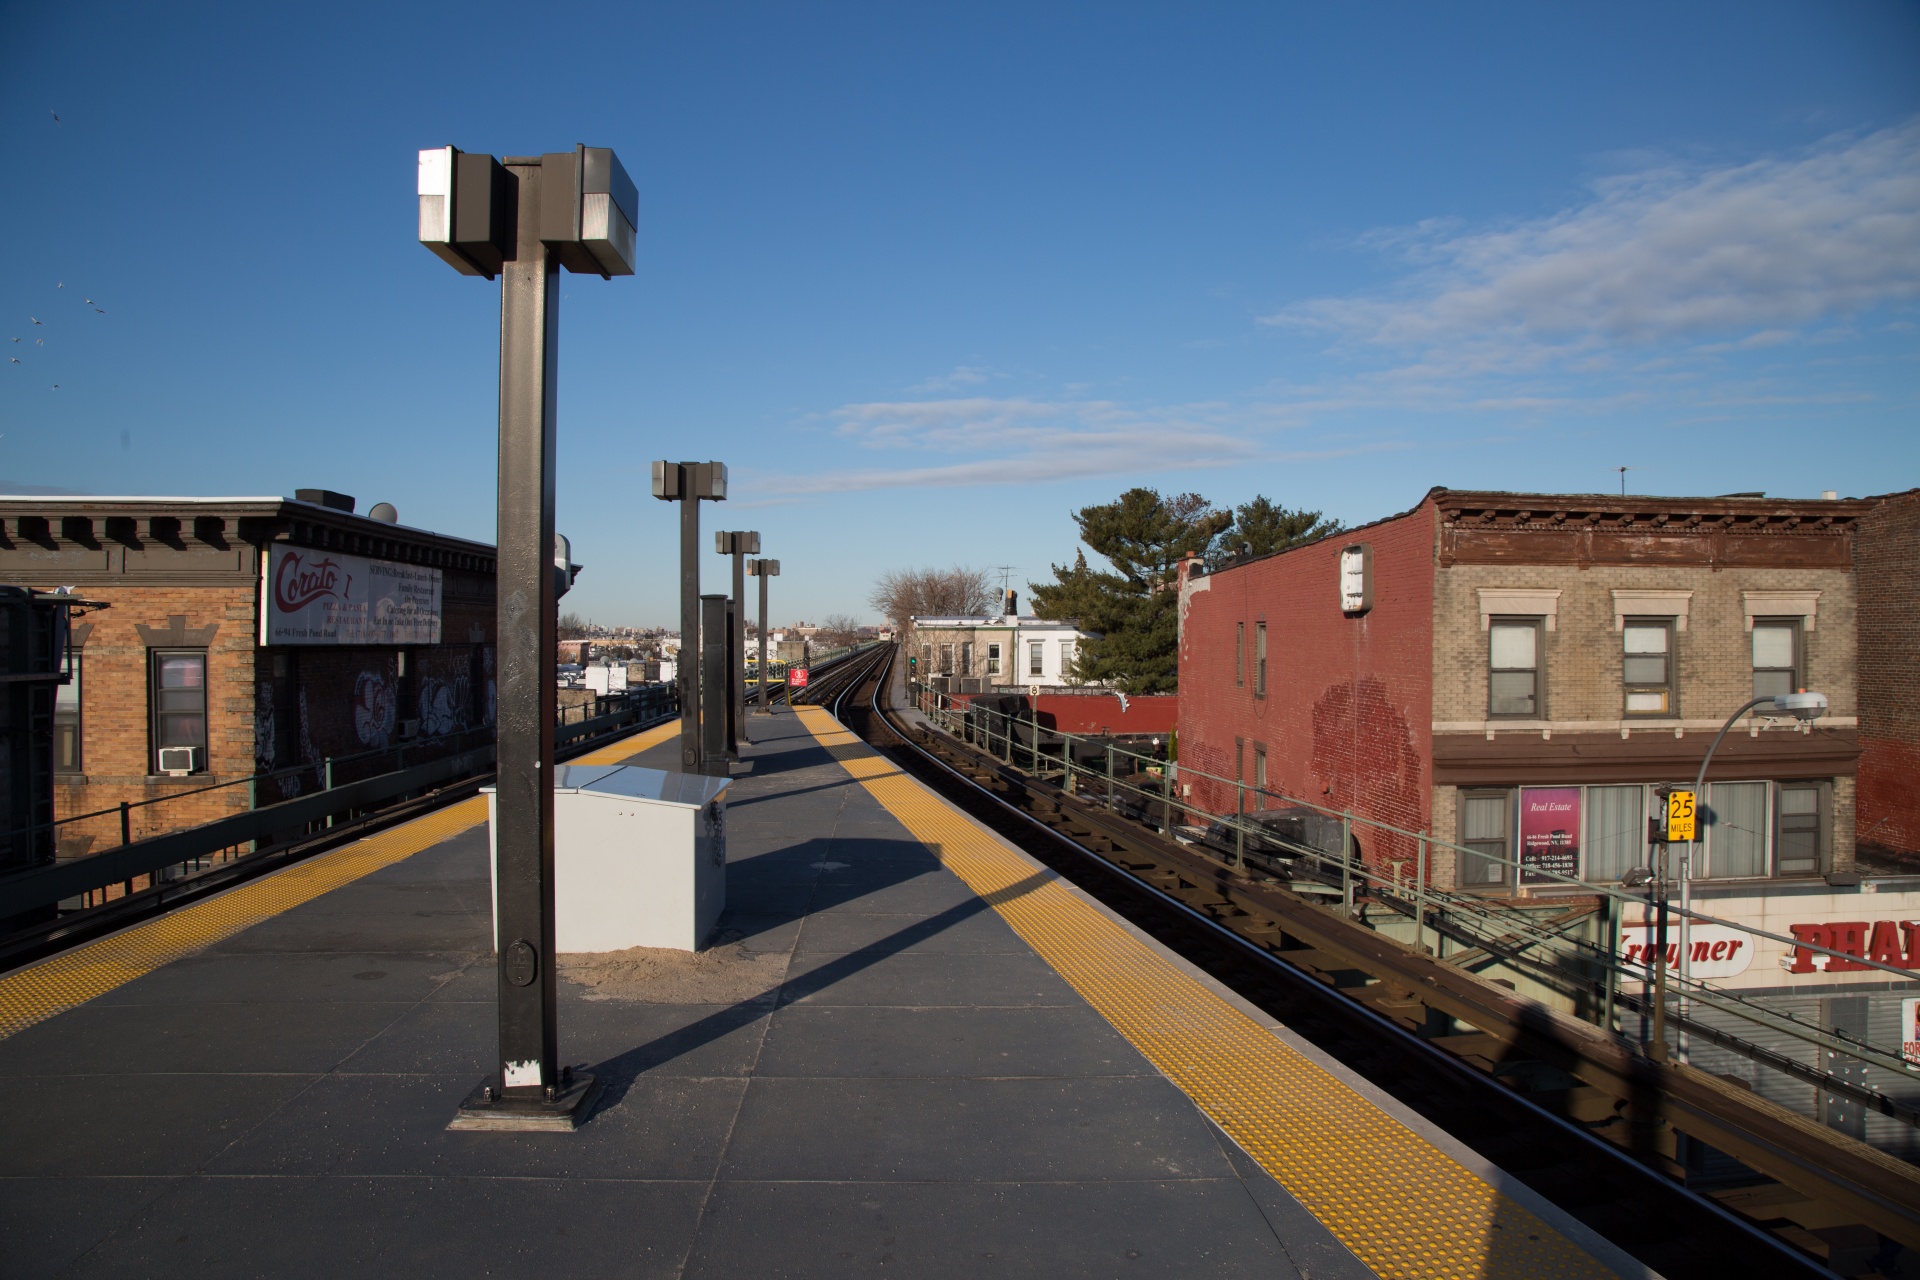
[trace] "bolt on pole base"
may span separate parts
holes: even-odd
[[[566,1073],[550,1098],[538,1096],[507,1096],[491,1082],[481,1082],[463,1101],[454,1119],[446,1126],[449,1131],[543,1132],[571,1132],[590,1115],[600,1087],[594,1075]]]

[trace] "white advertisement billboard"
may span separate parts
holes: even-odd
[[[442,621],[442,571],[436,568],[367,558],[276,543],[271,548],[266,574],[263,644],[271,645],[404,645],[440,643]]]

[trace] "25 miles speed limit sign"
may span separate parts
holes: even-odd
[[[1697,818],[1695,793],[1690,790],[1674,790],[1667,796],[1667,827],[1666,838],[1669,843],[1687,843],[1695,841]]]

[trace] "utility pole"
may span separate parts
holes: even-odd
[[[680,707],[681,772],[702,773],[700,645],[701,613],[699,586],[699,501],[725,501],[727,494],[727,468],[721,463],[655,461],[652,465],[652,494],[657,500],[682,502],[680,546],[681,582],[680,592],[681,642],[676,670]]]
[[[637,198],[634,187],[611,149],[576,147],[573,151],[504,160],[447,147],[419,152],[418,226],[420,242],[465,276],[502,277],[498,440],[497,627],[498,631],[497,772],[494,818],[499,1035],[497,1069],[467,1096],[450,1128],[490,1130],[571,1130],[585,1113],[595,1082],[561,1067],[557,1045],[553,818],[556,610],[565,565],[555,535],[559,272],[632,275]]]
[[[759,578],[759,626],[758,649],[759,677],[757,693],[760,713],[769,713],[768,618],[768,579],[780,574],[780,561],[769,559],[755,559],[747,562],[747,574]]]

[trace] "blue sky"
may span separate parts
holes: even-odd
[[[1920,481],[1920,6],[1828,0],[1798,4],[574,5],[537,23],[512,6],[14,5],[0,47],[0,118],[11,166],[0,205],[0,490],[267,495],[318,485],[397,504],[407,524],[492,537],[498,286],[457,275],[414,242],[415,151],[443,144],[502,155],[612,145],[640,188],[639,273],[629,279],[567,278],[562,309],[560,525],[589,567],[568,603],[606,623],[672,620],[675,513],[645,492],[651,458],[720,458],[732,468],[734,500],[705,508],[707,528],[757,528],[782,567],[776,617],[859,614],[876,573],[905,564],[1012,565],[1021,584],[1074,554],[1073,509],[1140,483],[1236,503],[1258,493],[1357,523],[1410,506],[1430,485],[1574,491],[1645,491],[1875,494]]]

